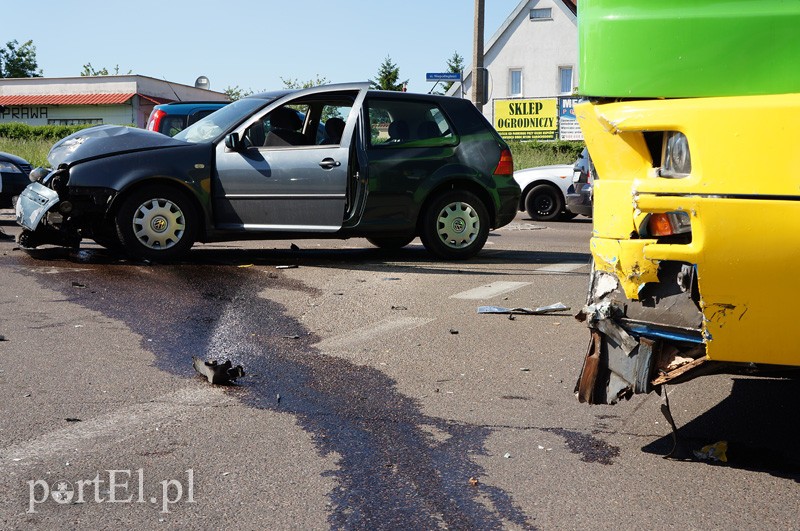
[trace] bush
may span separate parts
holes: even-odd
[[[579,156],[585,145],[583,141],[531,141],[527,142],[517,141],[508,142],[513,156],[515,170],[554,164],[573,164]]]
[[[0,137],[15,140],[44,140],[54,142],[87,127],[91,127],[91,125],[78,125],[72,126],[54,125],[32,126],[27,124],[16,122],[0,123]]]

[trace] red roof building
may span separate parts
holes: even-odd
[[[138,75],[94,76],[62,78],[14,78],[0,79],[0,123],[19,122],[36,125],[111,124],[145,126],[148,116],[155,105],[175,101],[229,101],[226,94],[209,90]]]

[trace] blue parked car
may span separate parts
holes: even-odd
[[[230,103],[218,101],[214,102],[209,101],[203,102],[197,101],[195,102],[178,102],[156,105],[149,116],[146,128],[148,130],[162,133],[171,137],[208,115]]]

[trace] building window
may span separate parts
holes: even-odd
[[[572,67],[559,67],[559,72],[560,94],[571,94],[573,91],[573,71]]]
[[[552,20],[552,15],[551,8],[535,8],[530,10],[530,21]]]
[[[511,69],[510,72],[510,85],[509,96],[522,96],[522,69]]]
[[[68,125],[66,126],[75,125],[98,125],[103,124],[103,119],[48,119],[48,125]]]

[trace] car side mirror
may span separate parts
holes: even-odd
[[[234,132],[229,134],[225,137],[225,146],[230,150],[236,152],[240,152],[245,149],[245,145],[240,138],[238,133]]]

